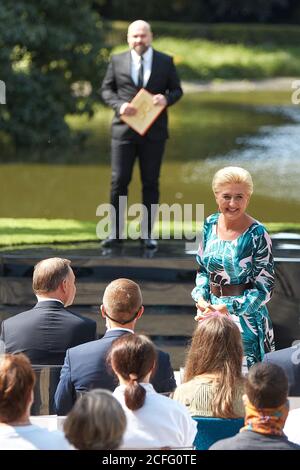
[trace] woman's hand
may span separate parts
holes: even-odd
[[[225,304],[213,304],[213,305],[207,302],[204,299],[200,298],[202,299],[198,299],[197,303],[195,304],[197,309],[197,313],[195,317],[193,318],[197,321],[198,321],[202,319],[206,316],[212,313],[216,312],[229,316],[229,313]]]
[[[197,309],[197,313],[195,317],[194,318],[196,321],[200,320],[205,316],[215,311],[214,307],[209,303],[205,301],[202,297],[200,297],[195,305]]]
[[[211,306],[215,309],[214,310],[221,314],[223,314],[229,316],[229,313],[225,304],[215,304]]]

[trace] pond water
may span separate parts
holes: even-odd
[[[264,222],[300,222],[300,198],[299,194],[300,168],[300,106],[291,105],[291,93],[279,91],[252,91],[248,92],[211,92],[187,94],[179,103],[170,109],[170,135],[161,172],[161,202],[171,203],[204,203],[207,215],[216,209],[210,186],[212,176],[216,170],[228,164],[240,165],[251,171],[254,180],[255,190],[250,207],[250,214]],[[70,118],[69,121],[74,128],[92,131],[84,149],[71,151],[63,149],[56,151],[46,151],[43,155],[20,153],[16,156],[3,145],[0,155],[0,217],[25,217],[74,218],[86,220],[96,220],[96,207],[109,199],[110,168],[109,159],[109,132],[112,112],[101,106],[93,120],[88,123],[85,118]],[[139,202],[141,189],[137,167],[134,176],[130,188],[129,203]]]

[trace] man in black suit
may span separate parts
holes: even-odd
[[[38,302],[32,309],[18,314],[3,321],[1,328],[1,339],[5,344],[5,353],[23,353],[27,355],[33,365],[63,365],[66,349],[96,339],[96,322],[72,312],[66,308],[73,303],[76,291],[74,274],[68,259],[50,258],[41,261],[35,266],[33,276],[33,290],[37,297]],[[58,371],[53,371],[51,385],[54,391],[50,391],[50,401],[53,397],[59,375]],[[55,382],[55,372],[57,377]]]
[[[300,396],[300,343],[294,346],[266,354],[263,361],[275,364],[283,368],[288,378],[288,383],[289,387],[288,396]]]
[[[130,116],[135,114],[136,110],[130,102],[142,87],[153,94],[153,104],[160,106],[170,106],[180,99],[182,91],[172,57],[151,48],[152,32],[149,24],[142,20],[138,20],[130,24],[127,38],[130,51],[112,56],[101,90],[104,102],[115,110],[115,114],[112,124],[111,159],[112,169],[111,192],[111,203],[115,210],[115,224],[112,218],[113,231],[109,238],[102,243],[102,247],[113,247],[122,242],[122,236],[124,220],[124,210],[120,204],[119,196],[127,196],[135,160],[138,156],[142,181],[143,201],[146,211],[143,217],[142,230],[142,243],[148,248],[155,248],[158,243],[150,238],[155,215],[155,206],[159,201],[159,180],[160,168],[166,140],[168,136],[167,119],[167,109],[163,110],[144,136],[137,133],[121,120],[121,115]],[[151,218],[151,205],[153,205]]]
[[[96,388],[103,388],[113,391],[118,384],[117,378],[107,364],[107,358],[109,350],[114,340],[122,335],[129,333],[133,334],[137,320],[142,316],[144,309],[142,305],[142,296],[139,286],[134,282],[128,279],[117,279],[109,284],[105,290],[101,309],[102,317],[106,319],[107,331],[103,338],[68,350],[66,356],[59,383],[55,395],[56,412],[60,415],[64,415],[69,412],[76,400],[76,394]],[[158,356],[156,369],[151,382],[158,393],[172,392],[176,386],[173,370],[170,363],[170,359],[167,353],[158,350]]]

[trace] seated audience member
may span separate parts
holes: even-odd
[[[22,354],[13,355],[5,354],[0,357],[0,450],[70,450],[71,447],[61,432],[58,431],[52,432],[30,423],[30,410],[33,399],[33,391],[35,380],[35,376],[28,358]]]
[[[38,301],[32,309],[8,318],[2,322],[1,337],[5,344],[5,352],[10,353],[17,353],[22,352],[28,356],[32,364],[51,364],[58,365],[63,364],[66,351],[69,348],[96,339],[96,322],[92,320],[73,313],[66,308],[72,304],[76,293],[75,278],[69,259],[50,258],[41,261],[35,265],[33,276],[33,289]]]
[[[126,414],[127,425],[122,448],[132,449],[153,448],[167,448],[192,447],[197,430],[197,424],[189,415],[185,407],[165,396],[156,393],[149,381],[155,367],[157,354],[154,345],[145,335],[129,335],[120,336],[113,344],[108,358],[112,368],[119,380],[120,384],[115,390],[113,394],[121,404]]]
[[[276,364],[283,368],[287,375],[289,387],[288,396],[300,396],[300,344],[298,343],[297,345],[287,348],[269,353],[265,355],[263,362]]]
[[[144,311],[142,296],[139,286],[134,282],[128,279],[116,279],[106,287],[101,308],[102,317],[106,319],[107,330],[103,338],[68,350],[55,396],[56,409],[58,414],[65,415],[70,411],[76,399],[76,392],[82,392],[97,388],[103,388],[113,391],[118,383],[116,376],[107,367],[106,359],[108,351],[113,341],[125,334],[134,333],[137,320],[141,317]],[[161,393],[173,391],[176,385],[173,370],[170,363],[170,358],[168,354],[158,350],[157,370],[151,381],[156,391]]]
[[[17,353],[21,352],[27,355],[33,365],[62,365],[68,348],[96,339],[96,322],[72,312],[66,308],[72,304],[76,293],[75,278],[69,259],[51,258],[41,261],[35,265],[33,276],[33,289],[38,301],[32,309],[11,317],[2,322],[1,338],[5,344],[5,352],[10,353]],[[54,394],[59,381],[60,369],[53,368],[50,373],[49,392],[49,412],[54,413]],[[41,402],[39,383],[35,390],[35,400],[31,414],[39,414]]]
[[[120,447],[126,427],[126,419],[125,414],[119,402],[115,399],[110,391],[99,389],[95,389],[86,393],[77,400],[74,406],[64,422],[64,429],[65,435],[69,441],[77,450],[114,450]]]
[[[290,411],[289,411],[287,419],[283,430],[285,435],[287,436],[288,440],[299,445],[300,445],[300,408],[297,408]]]
[[[239,330],[233,320],[223,314],[213,313],[206,316],[200,321],[194,332],[191,345],[188,351],[184,372],[183,383],[175,390],[173,399],[185,405],[192,416],[207,416],[223,418],[234,418],[244,416],[244,408],[242,397],[244,392],[243,388],[242,365],[243,353],[241,335]]]
[[[283,369],[275,364],[258,363],[251,367],[245,382],[245,391],[244,400],[246,413],[245,418],[245,425],[236,436],[219,441],[211,446],[210,450],[300,450],[300,446],[289,441],[283,431],[284,426],[288,413],[289,406],[287,398],[288,388],[288,381]]]

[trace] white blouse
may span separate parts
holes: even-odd
[[[127,420],[127,425],[121,449],[134,449],[172,447],[170,448],[192,447],[197,431],[197,424],[190,416],[187,410],[183,405],[157,393],[151,384],[147,383],[141,383],[146,391],[146,396],[144,404],[141,408],[135,411],[129,410],[125,404],[124,393],[126,387],[123,385],[118,386],[113,393],[115,397],[121,404],[125,412]]]

